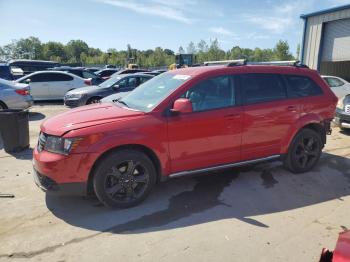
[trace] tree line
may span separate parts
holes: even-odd
[[[39,40],[39,38],[31,36],[31,37],[14,40],[10,43],[0,47],[0,60],[17,59],[35,59],[56,61],[62,63],[89,65],[93,65],[110,64],[120,66],[124,66],[129,63],[134,63],[138,64],[142,67],[156,67],[167,66],[175,62],[175,51],[166,48],[156,47],[155,49],[141,50],[133,48],[128,44],[126,50],[118,50],[111,48],[105,52],[98,48],[91,47],[85,42],[81,40],[72,40],[65,44],[58,42],[51,41],[44,43]],[[208,43],[202,40],[197,43],[190,42],[185,50],[181,45],[176,53],[190,53],[195,54],[197,63],[201,63],[205,61],[210,61],[234,59],[246,59],[250,61],[290,60],[295,59],[291,52],[287,41],[279,40],[274,47],[265,49],[257,48],[253,49],[234,46],[229,50],[226,51],[220,48],[218,40],[214,39]],[[297,53],[297,58],[299,55],[299,47]]]

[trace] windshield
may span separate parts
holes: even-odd
[[[103,88],[109,88],[116,84],[122,77],[113,77],[101,83],[99,86]]]
[[[152,110],[162,101],[170,94],[180,86],[192,77],[188,75],[180,75],[168,72],[157,76],[144,83],[122,99],[120,101],[128,105],[128,107],[136,109],[141,111],[148,112]]]

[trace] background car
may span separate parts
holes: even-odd
[[[98,86],[94,86],[76,89],[69,92],[64,96],[64,102],[66,106],[73,107],[80,106],[99,102],[102,98],[116,93],[123,92],[128,92],[132,90],[141,84],[147,81],[153,77],[153,76],[142,74],[132,74],[128,75],[117,75],[112,77],[104,82]]]
[[[128,91],[126,92],[119,92],[105,97],[100,100],[101,103],[112,103],[117,101],[129,94],[132,91]]]
[[[26,109],[33,105],[33,99],[31,95],[30,94],[30,90],[29,85],[25,84],[18,83],[11,81],[0,79],[0,110],[9,109]]]
[[[14,76],[12,74],[10,66],[5,63],[0,63],[0,77],[1,79],[10,80],[14,80]]]
[[[97,71],[101,70],[101,68],[95,67],[90,67],[88,68],[84,68],[87,70],[93,73],[97,72]]]
[[[59,71],[39,71],[34,73],[33,73],[16,80],[17,83],[26,83],[30,85],[31,94],[34,100],[62,100],[64,96],[68,91],[73,89],[78,88],[85,86],[90,85],[90,80],[87,80],[70,73]]]
[[[350,129],[350,94],[340,99],[339,98],[336,111],[336,115],[334,119],[334,122],[342,129]]]
[[[94,73],[98,76],[104,79],[104,80],[109,79],[111,75],[119,71],[118,69],[112,68],[105,68],[107,69],[102,69]]]
[[[71,73],[85,79],[90,79],[91,81],[91,85],[97,85],[103,82],[105,80],[94,73],[82,67],[74,67],[62,66],[60,67],[55,67],[49,70],[59,71],[63,71],[66,72]]]
[[[115,73],[114,74],[114,75],[129,74],[138,73],[142,73],[149,72],[149,70],[143,69],[122,69],[120,70]]]
[[[331,89],[336,95],[338,98],[342,98],[347,95],[350,94],[350,83],[343,79],[339,77],[333,76],[322,76],[323,79],[327,82]]]

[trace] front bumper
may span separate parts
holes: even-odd
[[[37,186],[45,192],[52,194],[59,195],[79,195],[79,196],[88,194],[87,193],[87,184],[82,182],[57,184],[55,181],[46,176],[41,174],[34,168],[33,167],[33,171],[34,181]]]
[[[64,99],[64,104],[68,107],[78,107],[84,105],[85,105],[85,100],[81,99]]]
[[[350,128],[350,114],[343,112],[345,111],[338,110],[337,109],[335,118],[334,120],[335,124],[339,126],[339,127],[346,128]]]
[[[72,154],[67,156],[44,151],[38,152],[37,147],[35,147],[33,153],[33,159],[34,179],[36,184],[43,190],[47,192],[53,192],[61,194],[78,195],[87,195],[87,187],[89,175],[96,157],[95,154],[91,153]]]

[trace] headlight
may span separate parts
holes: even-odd
[[[78,145],[78,142],[82,139],[80,138],[65,138],[54,136],[48,136],[47,135],[45,144],[44,149],[49,152],[61,154],[68,155],[72,149],[73,148]]]
[[[67,99],[79,99],[85,95],[82,93],[74,93],[72,94],[66,94],[65,97]]]
[[[337,109],[340,110],[344,110],[344,102],[345,98],[340,98],[338,101],[337,105]]]

